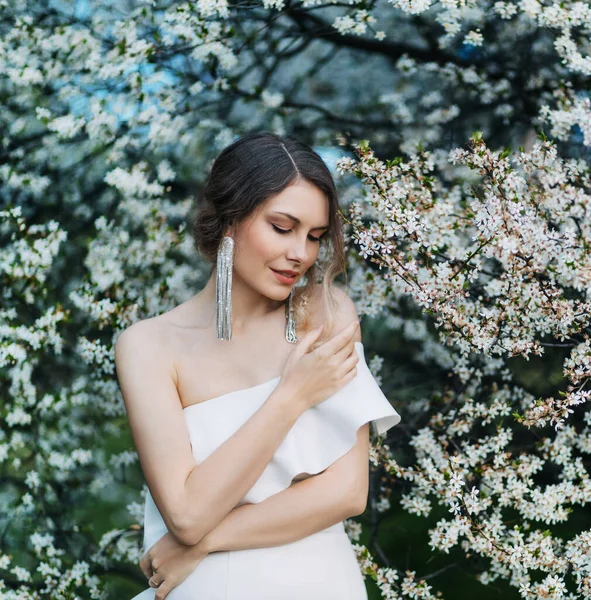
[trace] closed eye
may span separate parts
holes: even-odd
[[[286,234],[291,232],[293,230],[285,230],[278,227],[272,224],[271,224],[275,231],[276,231],[281,234]],[[320,242],[322,236],[320,237],[316,237],[309,235],[309,239],[316,242]]]

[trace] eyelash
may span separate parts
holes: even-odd
[[[275,230],[276,231],[281,234],[286,234],[290,232],[292,230],[283,230],[272,224],[272,226]],[[314,241],[319,243],[321,241],[322,237],[318,238],[316,238],[312,236],[308,236],[310,240]]]

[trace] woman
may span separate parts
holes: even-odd
[[[318,153],[294,139],[263,132],[242,136],[223,151],[212,166],[194,228],[195,248],[214,264],[207,286],[193,297],[162,315],[136,323],[121,334],[115,347],[117,373],[140,462],[149,490],[145,505],[143,571],[151,586],[133,599],[206,600],[366,600],[365,585],[342,520],[364,512],[368,493],[369,421],[380,435],[401,420],[381,391],[366,364],[354,305],[349,296],[331,282],[345,267],[342,232],[339,225],[337,193],[330,173]]]

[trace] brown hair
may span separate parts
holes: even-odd
[[[331,291],[331,285],[336,277],[343,272],[346,280],[346,261],[338,196],[332,176],[322,158],[309,146],[289,136],[280,136],[270,132],[252,132],[237,139],[223,150],[214,162],[205,185],[200,194],[193,230],[195,248],[203,258],[212,262],[211,275],[217,261],[217,251],[227,226],[240,221],[261,207],[266,199],[279,193],[289,186],[303,180],[317,187],[327,198],[329,206],[329,229],[322,238],[319,258],[324,252],[325,258],[321,263],[312,265],[305,274],[306,282],[302,289],[296,288],[293,301],[294,315],[298,329],[307,330],[309,326],[309,315],[307,307],[314,283],[321,283],[323,308],[326,315],[326,324],[319,342],[331,335],[335,322],[336,300]]]

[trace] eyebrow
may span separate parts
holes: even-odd
[[[274,213],[283,215],[287,217],[296,223],[299,224],[301,223],[300,219],[288,213],[279,211],[274,211]],[[330,225],[324,225],[326,226],[321,226],[312,228],[312,230],[323,229],[328,229]]]

